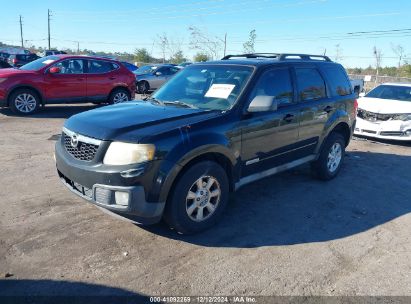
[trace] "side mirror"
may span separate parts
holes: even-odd
[[[156,76],[160,76],[163,74],[160,72],[155,72],[154,75]]]
[[[57,74],[61,72],[61,69],[58,67],[54,67],[56,66],[52,67],[49,69],[49,73],[52,74]]]
[[[365,92],[361,92],[360,94],[359,92],[359,97],[365,97]]]
[[[248,108],[248,112],[258,112],[273,111],[277,110],[278,106],[278,102],[276,101],[275,100],[275,96],[269,96],[259,95],[254,97],[254,98],[251,102]]]

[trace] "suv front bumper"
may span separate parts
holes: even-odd
[[[80,165],[68,155],[57,141],[56,148],[56,166],[60,179],[69,190],[87,201],[95,205],[112,214],[137,224],[153,224],[160,221],[164,210],[165,202],[146,202],[146,194],[143,186],[124,181],[125,179],[121,175],[122,170],[117,172],[110,170],[105,171],[99,170],[94,166],[90,166]]]

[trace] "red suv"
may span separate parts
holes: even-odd
[[[10,107],[13,112],[24,115],[32,114],[38,109],[40,105],[62,103],[86,102],[101,103],[106,102],[113,104],[134,99],[135,91],[135,75],[117,61],[104,58],[86,56],[54,55],[38,59],[19,68],[0,70],[0,106]]]

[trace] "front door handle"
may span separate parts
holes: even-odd
[[[290,122],[293,120],[295,116],[292,114],[288,114],[284,116],[283,119],[285,121],[289,123]]]
[[[111,80],[115,80],[116,78],[117,77],[112,77],[114,76],[108,78]]]
[[[326,106],[323,110],[328,113],[334,110],[334,107],[327,105],[329,106]]]
[[[78,81],[84,81],[86,79],[84,78],[77,78]]]

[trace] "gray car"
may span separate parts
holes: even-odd
[[[133,72],[136,76],[136,80],[137,90],[138,93],[143,94],[147,93],[148,91],[152,91],[160,87],[167,81],[176,73],[181,70],[173,65],[169,64],[161,64],[157,65],[148,65],[144,66]]]

